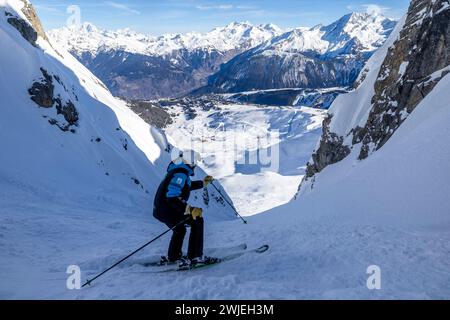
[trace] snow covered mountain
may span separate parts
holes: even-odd
[[[255,53],[261,53],[270,54],[270,53],[282,55],[298,52],[313,52],[325,56],[331,57],[343,54],[350,54],[355,51],[360,52],[372,52],[379,48],[386,40],[395,25],[395,22],[379,14],[372,14],[355,12],[346,15],[335,22],[327,26],[319,25],[309,29],[303,28],[295,29],[272,39],[254,50]]]
[[[375,50],[381,46],[389,35],[396,22],[379,15],[373,15],[365,13],[353,13],[345,16],[328,26],[319,25],[310,29],[302,28],[292,30],[275,37],[268,41],[235,57],[221,67],[220,71],[208,78],[208,86],[199,89],[195,93],[214,92],[236,92],[266,89],[299,88],[307,88],[316,89],[330,87],[347,87],[352,86],[365,62]]]
[[[113,31],[98,28],[91,23],[86,22],[79,26],[74,25],[48,31],[49,36],[59,44],[64,46],[67,50],[79,56],[84,53],[88,52],[94,56],[100,52],[113,50],[145,55],[156,56],[165,56],[170,54],[174,51],[185,49],[189,51],[193,51],[197,49],[206,49],[224,52],[234,50],[243,50],[248,49],[260,44],[276,35],[281,34],[282,30],[278,26],[270,24],[254,26],[248,22],[234,22],[224,27],[215,28],[209,32],[203,34],[194,32],[182,34],[167,34],[156,37],[139,33],[129,29],[121,29]]]
[[[0,157],[0,299],[399,299],[449,299],[450,267],[450,183],[450,111],[448,107],[450,83],[449,64],[449,0],[413,0],[407,16],[401,20],[385,45],[374,54],[359,77],[357,90],[338,97],[333,106],[297,199],[248,218],[248,225],[234,219],[227,220],[214,207],[205,214],[205,253],[220,251],[224,247],[246,242],[251,249],[267,242],[271,247],[263,254],[246,254],[212,267],[183,273],[162,272],[140,264],[165,253],[169,239],[162,238],[81,290],[71,290],[66,287],[68,265],[79,265],[83,283],[166,229],[150,221],[151,195],[166,166],[165,138],[158,130],[147,125],[127,108],[123,102],[113,97],[94,76],[68,53],[47,41],[34,12],[26,0],[8,0],[0,9],[0,46],[0,73],[2,151]],[[241,175],[227,177],[229,187],[244,193],[238,205],[247,210],[270,198],[280,203],[270,192],[291,192],[299,171],[319,134],[318,121],[325,112],[311,109],[245,107],[229,104],[196,113],[176,105],[167,107],[180,116],[169,127],[180,144],[189,134],[200,140],[210,137],[209,145],[218,144],[229,132],[211,132],[221,123],[232,131],[240,121],[269,131],[281,129],[281,159],[289,160],[280,172],[279,184],[271,186],[265,176],[252,173],[253,168],[240,167]],[[372,289],[367,286],[372,266],[381,270],[381,289]],[[237,140],[249,140],[248,155],[255,155],[258,138],[247,131],[237,136]],[[207,124],[207,136],[192,131],[185,118]],[[224,177],[233,165],[224,166]]]
[[[61,46],[66,48],[70,52],[104,82],[114,95],[135,99],[146,99],[177,96],[183,95],[194,89],[206,84],[206,78],[218,70],[219,66],[237,54],[260,44],[276,35],[282,33],[281,29],[272,24],[254,26],[247,22],[240,23],[234,22],[222,28],[216,28],[209,32],[204,34],[199,33],[171,34],[154,37],[134,32],[128,29],[112,31],[100,29],[89,23],[85,23],[79,27],[73,26],[50,31],[49,36]]]
[[[234,22],[222,28],[216,28],[205,34],[195,33],[173,34],[154,37],[134,32],[128,29],[112,31],[100,29],[89,23],[50,31],[49,35],[60,45],[64,47],[104,82],[114,95],[132,99],[150,99],[182,96],[192,92],[196,95],[214,92],[237,92],[258,89],[298,88],[321,89],[328,87],[347,87],[352,85],[367,58],[384,42],[396,23],[380,15],[372,15],[364,13],[354,13],[345,16],[328,26],[317,26],[313,28],[299,28],[286,32],[272,24],[254,26],[247,22],[240,23]]]
[[[300,188],[300,199],[310,193],[324,192],[333,185],[339,184],[339,191],[332,198],[343,197],[337,201],[345,207],[351,203],[354,211],[384,215],[397,215],[397,219],[409,216],[426,221],[430,224],[450,219],[449,213],[450,203],[448,198],[450,177],[449,156],[450,145],[445,137],[450,129],[448,120],[450,115],[446,103],[450,98],[448,91],[450,87],[450,9],[449,2],[444,0],[413,0],[407,15],[399,24],[387,42],[368,62],[360,76],[360,85],[355,91],[338,97],[330,108],[328,117],[324,123],[323,135],[308,165],[307,174]]]

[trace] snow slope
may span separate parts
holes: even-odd
[[[248,255],[237,260],[224,263],[208,270],[179,274],[154,274],[152,270],[133,265],[119,269],[92,287],[70,295],[66,292],[66,297],[87,298],[136,298],[217,299],[303,299],[448,299],[450,291],[450,254],[449,178],[449,145],[447,137],[450,129],[450,111],[442,101],[447,101],[450,75],[447,75],[421,103],[383,148],[363,162],[357,162],[350,158],[325,169],[312,191],[301,195],[298,199],[260,215],[249,217],[249,225],[242,225],[237,221],[209,225],[207,237],[209,245],[216,246],[244,241],[253,246],[268,242],[272,248],[265,254],[257,256]],[[381,273],[381,290],[369,290],[366,286],[367,268],[372,265],[380,266]],[[86,267],[93,273],[106,264],[86,263]],[[425,172],[422,168],[433,168],[432,172]]]
[[[2,112],[7,117],[2,117],[0,129],[9,135],[1,155],[3,177],[16,181],[23,181],[31,185],[38,185],[42,190],[65,193],[64,199],[72,192],[75,197],[91,196],[103,189],[106,196],[110,191],[116,192],[111,199],[122,193],[131,199],[135,196],[142,197],[149,206],[156,188],[155,184],[164,176],[171,157],[167,151],[170,147],[164,134],[155,128],[151,127],[128,108],[125,102],[114,97],[97,78],[83,66],[69,53],[39,37],[37,43],[37,47],[32,46],[8,21],[5,12],[20,16],[24,21],[28,21],[21,9],[24,2],[20,0],[14,0],[1,7],[1,46],[10,50],[1,52],[1,79]],[[70,127],[73,132],[65,132],[55,125],[51,125],[52,119],[63,125],[64,117],[53,107],[47,108],[41,107],[31,100],[28,90],[36,80],[42,78],[42,68],[53,76],[54,96],[58,96],[62,101],[73,101],[79,115],[79,121]],[[204,175],[200,168],[199,176]]]
[[[153,270],[132,264],[150,255],[161,253],[168,240],[163,240],[128,264],[113,271],[91,287],[78,291],[66,291],[63,286],[65,265],[77,262],[82,268],[84,278],[100,271],[139,243],[149,232],[156,234],[159,229],[151,229],[146,225],[136,226],[137,217],[117,217],[111,225],[101,227],[79,220],[79,226],[69,228],[72,237],[80,238],[81,229],[89,226],[99,234],[89,233],[82,238],[81,247],[74,247],[70,255],[66,254],[67,247],[53,240],[67,225],[59,225],[38,242],[55,247],[59,254],[56,258],[48,258],[44,265],[49,269],[41,274],[38,283],[46,285],[46,293],[22,293],[18,296],[53,298],[142,299],[147,298],[174,299],[300,299],[304,298],[327,299],[448,299],[450,290],[450,266],[449,201],[446,197],[449,191],[448,140],[450,113],[441,100],[448,97],[448,75],[423,102],[385,147],[364,162],[355,165],[350,159],[337,166],[327,168],[327,179],[322,181],[313,192],[283,206],[250,218],[247,226],[237,221],[208,224],[206,237],[209,248],[247,241],[251,247],[268,242],[272,247],[266,254],[255,257],[251,255],[219,265],[208,270],[179,274],[154,274]],[[369,291],[366,286],[366,269],[373,264],[380,266],[382,273],[382,290]],[[28,238],[34,239],[32,232],[37,227],[18,215]],[[437,169],[431,177],[425,177],[422,166],[429,166]],[[96,254],[88,258],[86,248],[94,245]],[[437,145],[432,141],[443,141],[443,145]],[[119,244],[112,250],[110,242]],[[35,243],[36,253],[42,248]],[[350,176],[348,167],[353,167]]]
[[[5,10],[12,11],[7,7],[1,7],[1,47],[10,49],[1,51],[1,82],[2,110],[1,129],[9,138],[3,143],[4,151],[1,155],[1,177],[13,181],[25,181],[31,185],[54,192],[68,195],[75,190],[82,191],[84,195],[94,194],[103,188],[107,191],[113,185],[117,192],[129,192],[136,195],[140,194],[132,178],[140,179],[147,190],[152,190],[152,181],[161,176],[161,168],[154,164],[163,154],[151,135],[149,128],[120,101],[113,97],[91,73],[77,62],[71,55],[63,51],[57,51],[44,39],[38,38],[39,48],[35,48],[23,38],[17,30],[6,21]],[[63,132],[57,127],[49,124],[48,118],[63,120],[54,108],[41,108],[31,100],[28,91],[34,80],[42,77],[40,68],[47,70],[50,74],[57,75],[63,85],[55,84],[56,90],[65,99],[74,100],[80,118],[79,123],[74,126],[75,133]],[[22,1],[10,1],[11,4],[20,6]],[[124,147],[125,140],[129,142],[128,151]],[[64,90],[64,86],[73,90]]]
[[[0,130],[4,138],[0,158],[0,240],[1,298],[14,297],[18,289],[15,279],[24,280],[24,268],[30,271],[35,269],[38,275],[41,267],[33,259],[37,256],[41,259],[46,255],[57,257],[58,253],[54,245],[41,245],[49,239],[64,246],[77,246],[85,234],[97,234],[83,223],[106,226],[124,223],[121,217],[133,217],[149,224],[158,225],[151,215],[153,196],[170,160],[164,134],[150,127],[127,107],[125,103],[113,97],[100,81],[96,78],[71,55],[39,36],[35,46],[16,29],[12,22],[22,23],[21,26],[36,25],[40,21],[30,21],[24,11],[30,3],[20,0],[10,0],[0,6],[0,47],[9,49],[0,51],[0,108],[3,115],[0,119]],[[69,126],[64,116],[56,110],[55,101],[47,108],[41,107],[30,99],[28,89],[38,82],[44,83],[42,70],[49,74],[54,88],[52,97],[60,99],[65,106],[72,102],[78,114],[78,120]],[[202,193],[197,191],[195,203],[215,213],[215,218],[219,220],[234,218],[227,212],[223,212],[224,205],[212,198],[207,206],[203,203]],[[70,229],[82,224],[81,235],[72,238]],[[199,177],[204,175],[203,170],[198,170]],[[27,230],[27,226],[32,226],[32,231]]]

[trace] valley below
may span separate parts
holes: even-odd
[[[203,161],[202,166],[207,173],[217,178],[223,186],[241,214],[252,215],[288,202],[293,198],[303,177],[308,160],[322,132],[321,127],[326,114],[326,110],[304,107],[256,105],[234,102],[219,96],[206,96],[198,98],[191,98],[150,101],[138,101],[128,102],[128,106],[150,124],[157,126],[166,133],[171,144],[181,149],[194,149],[202,155]]]

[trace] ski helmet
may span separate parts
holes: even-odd
[[[184,150],[182,153],[182,161],[186,164],[193,168],[195,168],[197,165],[201,160],[201,155],[197,152],[193,150]]]
[[[171,151],[170,155],[171,157],[171,161],[176,164],[180,164],[182,161],[183,151],[177,148],[173,148]]]
[[[201,161],[201,157],[199,153],[193,150],[180,150],[176,148],[174,148],[171,153],[171,158],[172,162],[176,164],[180,164],[183,162],[193,168],[195,168],[197,164]]]

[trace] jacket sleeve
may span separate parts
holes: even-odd
[[[192,181],[191,184],[190,190],[196,190],[200,189],[204,187],[204,184],[202,180],[197,180],[199,181]]]

